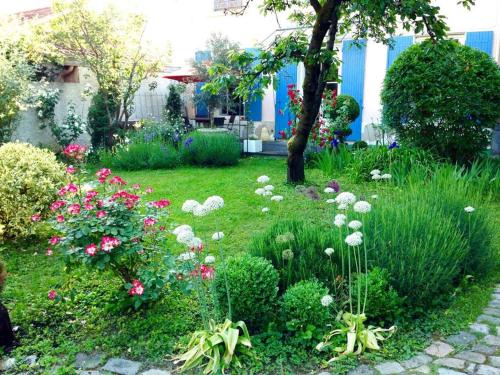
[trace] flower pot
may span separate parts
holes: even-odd
[[[262,140],[244,140],[244,152],[253,153],[257,153],[262,152]]]

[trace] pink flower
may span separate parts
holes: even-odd
[[[151,187],[148,187],[148,189],[147,187],[145,191],[148,195],[149,194],[153,192],[153,189]]]
[[[51,300],[55,300],[57,296],[57,292],[53,289],[48,292],[48,299]]]
[[[76,168],[71,165],[69,165],[66,169],[66,173],[70,174],[74,174],[76,172]]]
[[[142,295],[144,292],[144,287],[140,280],[136,279],[132,281],[132,287],[129,291],[129,293],[131,296],[136,295]]]
[[[156,219],[155,219],[151,217],[146,217],[144,220],[144,226],[147,227],[153,226],[156,222]]]
[[[94,206],[88,203],[85,203],[84,208],[87,210],[91,210],[95,207]]]
[[[121,185],[125,185],[128,183],[119,176],[113,176],[109,182],[111,184]]]
[[[107,215],[105,211],[103,210],[101,210],[97,212],[96,215],[97,218],[103,218]]]
[[[48,256],[52,256],[53,252],[51,248],[49,247],[46,252],[47,257]]]
[[[41,220],[41,215],[39,214],[35,214],[31,216],[31,219],[33,222],[37,222]]]
[[[67,192],[72,193],[76,193],[78,191],[78,187],[75,184],[71,183],[64,187],[65,188]]]
[[[82,145],[74,144],[69,144],[63,151],[63,152],[67,157],[76,159],[77,160],[81,160],[85,157],[86,147]]]
[[[53,236],[49,239],[49,243],[52,245],[57,245],[61,239],[61,238],[57,236]]]
[[[101,168],[96,174],[97,178],[98,176],[98,180],[100,183],[104,183],[107,177],[111,174],[111,170],[107,168]]]
[[[167,199],[160,199],[162,200],[152,202],[151,204],[155,207],[160,209],[169,206],[171,202]]]
[[[50,208],[53,212],[58,210],[66,205],[66,202],[64,201],[55,201],[55,202],[51,204]]]
[[[68,212],[73,215],[76,215],[80,213],[81,206],[78,204],[72,204],[68,206]]]
[[[57,215],[56,217],[56,221],[59,223],[61,223],[65,221],[65,219],[63,215]]]
[[[86,199],[91,200],[93,198],[98,195],[98,192],[94,190],[90,190],[88,191],[87,191],[86,195]]]
[[[90,256],[95,256],[98,251],[99,251],[98,247],[94,244],[93,243],[91,244],[86,246],[85,249],[85,253],[89,255]]]
[[[104,236],[101,240],[101,242],[100,246],[103,251],[108,252],[109,252],[114,248],[120,245],[120,240],[116,238],[109,236]]]
[[[207,266],[205,265],[201,265],[200,267],[202,278],[203,279],[213,279],[214,275],[215,275],[215,271],[214,267]]]
[[[140,184],[133,184],[132,187],[134,189],[140,189]]]

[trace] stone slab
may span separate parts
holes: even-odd
[[[484,337],[484,342],[489,345],[500,346],[500,336],[498,336],[488,335]]]
[[[498,308],[485,308],[483,311],[484,314],[492,315],[493,316],[500,317],[500,309]]]
[[[141,363],[120,358],[110,358],[102,369],[103,370],[122,375],[136,375],[140,369]]]
[[[451,358],[441,358],[434,361],[434,364],[460,370],[465,368],[465,361],[461,359]]]
[[[469,362],[472,362],[481,364],[485,362],[487,357],[483,354],[471,351],[463,351],[465,352],[461,352],[454,356],[457,358],[465,360]]]
[[[467,332],[462,331],[457,334],[448,337],[446,341],[451,344],[454,345],[459,346],[463,346],[467,345],[476,340],[476,336],[468,332]]]
[[[349,371],[348,374],[349,375],[373,375],[375,374],[375,370],[370,366],[366,365],[361,365],[356,368]]]
[[[431,362],[432,360],[433,359],[429,356],[425,354],[420,354],[402,362],[401,363],[402,366],[408,369],[413,369],[427,364]]]
[[[496,325],[500,325],[500,318],[489,315],[483,314],[479,316],[477,320],[480,322],[489,323]]]
[[[489,361],[492,366],[500,368],[500,356],[490,356],[489,359]]]
[[[418,373],[426,374],[430,374],[431,373],[431,369],[428,365],[424,365],[415,369],[414,371]]]
[[[405,373],[405,369],[398,362],[392,361],[388,361],[377,365],[375,367],[377,371],[384,375]]]
[[[483,344],[477,344],[473,346],[471,350],[475,352],[479,352],[488,355],[494,354],[496,351],[496,347]]]
[[[484,334],[486,335],[490,333],[490,329],[488,325],[479,323],[471,323],[469,327],[472,332],[474,332]]]
[[[500,375],[500,369],[491,366],[485,365],[479,365],[477,369],[476,374],[481,375]]]
[[[453,352],[454,348],[450,345],[444,342],[440,341],[436,341],[428,347],[425,351],[427,354],[436,357],[445,357],[452,352]]]
[[[74,367],[78,369],[92,369],[96,368],[100,365],[103,358],[103,355],[98,353],[90,354],[82,353],[78,353],[75,360]]]
[[[163,370],[157,369],[151,369],[141,373],[141,375],[171,375],[171,372]],[[319,374],[318,375],[324,374],[329,375],[331,374],[328,372],[323,372]]]
[[[437,372],[438,374],[439,375],[461,375],[466,373],[462,372],[461,372],[445,368],[439,368]]]

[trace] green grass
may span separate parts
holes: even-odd
[[[0,255],[5,261],[10,274],[2,300],[10,310],[14,326],[19,326],[22,345],[13,353],[21,359],[23,355],[38,354],[42,370],[48,371],[54,364],[70,365],[78,352],[100,351],[109,356],[121,356],[161,365],[175,350],[179,342],[185,342],[187,334],[201,325],[195,297],[172,291],[150,309],[137,312],[124,312],[114,309],[114,290],[120,285],[111,275],[92,273],[82,268],[66,272],[61,261],[54,257],[45,257],[46,240],[42,239],[31,239],[25,242],[0,245]],[[224,168],[207,168],[183,167],[173,170],[129,172],[114,171],[130,182],[153,187],[152,199],[167,198],[171,200],[171,223],[193,225],[198,235],[205,239],[217,231],[225,232],[225,249],[229,255],[245,253],[253,237],[260,233],[278,218],[302,218],[319,223],[330,223],[332,219],[332,207],[323,201],[315,202],[296,192],[294,187],[285,183],[286,160],[274,158],[248,158],[240,161],[237,166]],[[491,278],[458,290],[450,299],[449,308],[431,311],[418,322],[398,322],[399,332],[386,343],[380,353],[364,355],[361,360],[370,362],[382,358],[406,358],[427,345],[432,335],[450,334],[459,330],[474,320],[490,297],[491,287],[496,280],[497,271]],[[250,365],[252,372],[289,374],[320,365],[328,357],[283,341],[277,332],[268,332],[254,338],[257,357]],[[225,200],[225,206],[220,213],[195,220],[192,216],[181,212],[180,208],[186,199],[204,200],[210,195],[221,195]],[[397,188],[389,184],[355,184],[345,177],[337,176],[343,190],[366,195],[375,194],[388,195]],[[271,202],[255,194],[256,178],[264,174],[270,176],[276,192],[286,198],[281,202]],[[75,293],[62,304],[54,304],[47,300],[47,291],[54,287],[67,291],[74,289]],[[307,171],[308,185],[315,184],[320,192],[329,178],[314,168]],[[335,364],[336,370],[340,373],[354,366],[358,362],[350,357]],[[494,213],[500,209],[500,204],[490,203],[487,209]],[[498,249],[500,234],[496,234],[493,245]],[[263,206],[272,208],[268,214],[260,213]],[[70,374],[68,368],[62,367],[59,373]],[[498,228],[500,219],[498,214],[493,216]],[[172,250],[181,251],[173,241]]]

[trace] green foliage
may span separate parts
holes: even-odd
[[[361,149],[365,149],[368,148],[368,144],[364,141],[355,141],[352,146],[353,150]]]
[[[173,146],[155,140],[150,142],[138,141],[134,141],[127,145],[118,146],[112,150],[103,150],[99,152],[100,163],[112,168],[132,171],[146,169],[169,169],[176,168],[180,163],[179,155]]]
[[[168,122],[175,122],[181,120],[182,114],[182,102],[180,94],[183,87],[180,85],[169,85],[169,91],[165,107],[165,117]]]
[[[245,320],[250,330],[255,331],[264,328],[269,321],[273,313],[276,302],[278,278],[278,274],[270,262],[262,258],[247,255],[242,257],[232,258],[227,262],[226,270],[219,269],[214,280],[215,291],[217,300],[222,310],[227,312],[227,299],[225,283],[225,277],[227,276],[229,292],[230,294],[233,319],[238,320]]]
[[[437,43],[427,41],[414,45],[402,53],[387,72],[382,93],[383,109],[383,121],[395,130],[400,140],[405,144],[419,147],[436,152],[440,156],[462,163],[469,162],[489,145],[490,128],[494,127],[500,115],[500,94],[498,90],[500,83],[500,69],[494,60],[485,53],[452,41],[448,40]]]
[[[284,291],[291,285],[303,280],[315,278],[325,283],[332,279],[332,266],[339,264],[337,259],[331,264],[324,250],[331,247],[335,248],[334,244],[338,242],[338,234],[328,227],[299,220],[285,220],[281,218],[271,225],[262,234],[255,236],[250,245],[251,254],[269,259],[278,271],[280,278],[280,290]]]
[[[88,112],[87,125],[87,130],[90,135],[92,147],[96,149],[103,147],[109,148],[114,144],[113,136],[117,129],[116,124],[112,126],[110,124],[108,114],[108,109],[112,114],[116,111],[118,104],[115,99],[101,91],[98,91],[92,98]],[[105,97],[108,97],[107,102],[106,101]]]
[[[68,105],[66,117],[61,125],[57,124],[54,120],[49,123],[52,133],[61,147],[65,147],[76,140],[84,131],[85,124],[81,117],[76,113],[75,105],[71,101]]]
[[[403,300],[393,288],[390,284],[390,276],[387,270],[375,267],[366,274],[360,274],[355,277],[353,284],[360,283],[364,289],[367,280],[368,282],[368,291],[366,309],[367,318],[371,321],[381,323],[392,323],[402,315],[402,306]],[[358,295],[358,289],[353,287],[353,305],[357,305]],[[362,294],[361,298],[365,297]]]
[[[212,166],[222,166],[237,165],[240,156],[241,148],[239,141],[234,135],[225,133],[210,133],[194,132],[186,136],[180,150],[181,156],[184,163],[195,165]]]
[[[5,265],[2,260],[1,258],[0,261],[0,293],[3,291],[5,280],[7,276],[7,271]]]
[[[313,163],[313,166],[321,170],[324,174],[328,176],[332,176],[345,171],[347,167],[351,164],[354,157],[354,153],[345,145],[340,144],[338,148],[326,148],[317,154],[315,159]]]
[[[232,366],[243,367],[239,358],[243,355],[249,355],[252,347],[248,330],[244,322],[240,321],[236,323],[227,320],[222,324],[216,324],[213,320],[209,322],[209,329],[194,332],[184,354],[177,356],[174,363],[184,362],[180,369],[181,372],[200,367],[204,367],[203,374],[222,374]]]
[[[322,330],[326,325],[331,317],[329,308],[321,305],[321,298],[329,293],[328,289],[322,284],[316,280],[303,280],[293,285],[287,289],[283,296],[281,310],[280,320],[285,322],[288,330],[304,335],[310,335],[306,338],[312,338],[311,334],[317,329]]]

